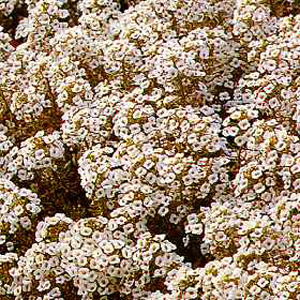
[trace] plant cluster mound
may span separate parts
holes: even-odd
[[[189,300],[300,299],[300,12],[300,0],[3,0],[0,4],[0,300]]]

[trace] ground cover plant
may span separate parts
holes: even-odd
[[[57,299],[110,300],[265,299],[300,299],[300,10],[299,0],[39,0],[2,0],[0,7],[0,300],[44,300]]]

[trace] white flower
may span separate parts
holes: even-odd
[[[241,111],[237,111],[233,112],[230,116],[230,119],[229,118],[224,120],[223,125],[225,126],[229,125],[227,123],[231,120],[229,119],[236,120],[238,120],[241,116]],[[226,121],[228,122],[225,122]]]
[[[251,290],[249,290],[251,294],[257,295],[261,292],[261,288],[256,285],[254,285],[249,289]]]
[[[22,214],[24,210],[22,206],[21,205],[17,205],[14,209],[15,214],[18,216]]]
[[[186,295],[187,299],[196,299],[198,295],[198,289],[194,287],[188,287],[185,292],[186,292]]]
[[[167,259],[163,256],[157,256],[155,259],[155,265],[159,267],[160,268],[165,266]]]
[[[263,288],[269,284],[269,282],[264,278],[260,278],[258,282],[257,281],[257,285],[261,287],[262,288]]]
[[[58,12],[58,14],[59,18],[64,19],[68,17],[69,15],[69,11],[66,9],[60,9]]]
[[[120,259],[118,255],[111,255],[113,256],[109,256],[108,259],[109,264],[118,264],[120,263]]]
[[[106,268],[109,264],[108,262],[108,258],[104,255],[100,255],[102,256],[98,257],[95,259],[98,264],[102,267]]]
[[[199,57],[204,60],[209,59],[209,49],[207,48],[201,48],[199,53]]]
[[[211,184],[208,182],[206,182],[202,184],[200,188],[200,190],[203,194],[204,193],[208,194],[210,192],[211,188]]]
[[[157,269],[154,271],[153,278],[156,278],[164,276],[166,273],[166,269],[162,268],[158,269]]]
[[[171,252],[172,250],[176,250],[176,246],[170,242],[166,240],[161,243],[161,248],[163,252]]]
[[[105,240],[101,242],[100,242],[99,246],[101,247],[104,253],[109,254],[113,253],[114,251],[114,249],[113,244]]]
[[[208,106],[205,106],[201,107],[200,111],[206,116],[212,115],[214,113],[214,109]]]
[[[268,71],[274,71],[276,69],[277,65],[276,61],[271,59],[269,60],[268,60],[264,62],[263,63],[264,68]]]
[[[246,138],[242,136],[236,136],[234,139],[234,141],[238,147],[240,147],[246,142]]]
[[[200,250],[203,255],[205,255],[209,253],[210,251],[210,244],[206,243],[201,243],[200,246]]]
[[[299,173],[300,171],[300,164],[296,163],[298,164],[294,164],[291,168],[291,173],[294,174]]]
[[[171,214],[169,219],[170,223],[174,224],[178,224],[180,220],[179,216],[178,216],[175,214]]]
[[[299,282],[298,282],[294,281],[296,282],[292,282],[288,284],[287,289],[288,291],[293,293],[294,292],[299,288]]]
[[[159,215],[163,217],[164,216],[168,213],[169,209],[167,207],[163,206],[159,208],[158,213]]]
[[[89,275],[90,271],[89,268],[79,268],[78,273],[78,277],[84,279],[88,279],[90,275],[90,273]]]
[[[292,92],[290,90],[282,89],[281,92],[281,97],[286,100],[287,100],[291,99],[292,95]]]
[[[280,165],[283,166],[292,166],[294,163],[294,159],[292,155],[288,154],[282,154],[281,159]]]
[[[123,226],[123,231],[124,229],[125,234],[129,234],[134,232],[135,228],[134,230],[134,225],[132,223],[128,223]]]
[[[142,177],[146,175],[147,174],[147,170],[145,168],[141,167],[140,167],[135,171],[137,172],[135,172],[138,177]]]
[[[271,239],[272,238],[267,238],[262,244],[263,247],[265,248],[269,251],[272,249],[275,244],[275,240]]]
[[[197,214],[193,213],[191,215],[190,213],[187,217],[187,221],[188,219],[189,224],[196,224],[198,220],[198,218]]]
[[[23,216],[25,217],[21,217],[20,220],[21,226],[26,229],[29,229],[31,227],[32,223],[28,216]]]
[[[83,236],[87,236],[86,237],[91,235],[93,231],[92,228],[88,227],[84,227],[80,230],[80,234]]]
[[[77,262],[78,266],[82,267],[86,265],[87,263],[87,257],[83,256],[81,257],[77,257],[76,260],[77,258]]]
[[[36,151],[35,154],[35,158],[38,160],[42,160],[45,156],[44,150],[42,149],[40,149]]]
[[[247,130],[250,126],[250,124],[248,120],[246,119],[241,120],[238,124],[238,126],[239,126],[241,130]]]
[[[167,173],[167,174],[165,178],[165,183],[169,184],[170,183],[174,181],[176,177],[176,174],[172,172],[171,172]]]
[[[273,84],[269,84],[263,88],[265,92],[269,94],[270,93],[274,90],[275,86]]]
[[[252,171],[251,175],[252,179],[256,179],[260,178],[263,174],[261,170],[256,170]]]
[[[63,156],[64,150],[57,147],[55,147],[51,146],[49,149],[50,156],[54,158],[62,158]]]
[[[223,242],[227,240],[227,237],[223,231],[218,231],[215,235],[215,237],[214,237],[217,242]]]
[[[41,14],[38,19],[39,23],[44,24],[42,25],[46,25],[50,23],[50,19],[48,14]]]
[[[274,97],[269,100],[269,104],[272,109],[278,107],[282,106],[280,104],[280,103],[276,97]]]
[[[130,247],[126,246],[123,248],[122,248],[121,252],[123,257],[127,259],[131,258],[133,253],[132,254],[132,249]]]
[[[201,223],[197,223],[199,224],[195,224],[191,225],[191,233],[197,235],[201,235],[203,232],[203,224]]]
[[[271,298],[270,294],[266,291],[262,291],[260,294],[260,299],[265,300],[267,300],[271,299]]]

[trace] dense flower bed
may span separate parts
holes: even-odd
[[[5,0],[0,3],[0,294],[0,300],[101,299],[148,300],[300,299],[300,7],[298,0],[73,0]]]

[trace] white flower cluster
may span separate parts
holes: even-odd
[[[78,289],[77,294],[83,299],[93,299],[93,294],[97,292],[101,295],[108,295],[118,292],[122,295],[139,299],[150,294],[149,285],[151,278],[160,278],[173,268],[183,265],[182,258],[174,253],[176,246],[171,243],[162,235],[151,236],[150,232],[142,234],[135,242],[127,238],[125,234],[117,237],[106,218],[101,217],[84,219],[74,222],[63,214],[57,214],[53,217],[48,217],[37,226],[36,241],[32,246],[18,262],[18,266],[9,270],[14,279],[11,285],[15,296],[27,295],[32,299],[40,299],[41,295],[52,298],[59,297],[63,294],[66,298],[72,295],[69,289],[71,284]]]
[[[21,1],[5,0],[0,2],[0,299],[11,300],[65,300],[122,299],[126,300],[249,299],[300,299],[300,144],[299,140],[300,124],[300,16],[299,1],[211,0],[30,0]]]
[[[5,167],[5,177],[10,180],[15,174],[21,181],[28,180],[32,180],[34,177],[34,170],[51,168],[55,170],[58,167],[53,162],[64,157],[64,147],[60,137],[60,132],[55,131],[49,135],[45,135],[45,131],[39,131],[32,137],[22,142],[19,149],[15,146],[5,157],[11,159]]]
[[[1,192],[0,193],[0,215],[1,213],[0,224],[1,231],[0,240],[1,249],[7,248],[8,252],[13,252],[17,243],[19,252],[26,245],[22,245],[18,240],[23,234],[28,235],[30,231],[34,231],[37,222],[36,217],[41,211],[41,202],[36,193],[34,193],[27,189],[23,188],[19,189],[13,182],[6,179],[1,178],[0,183]]]

